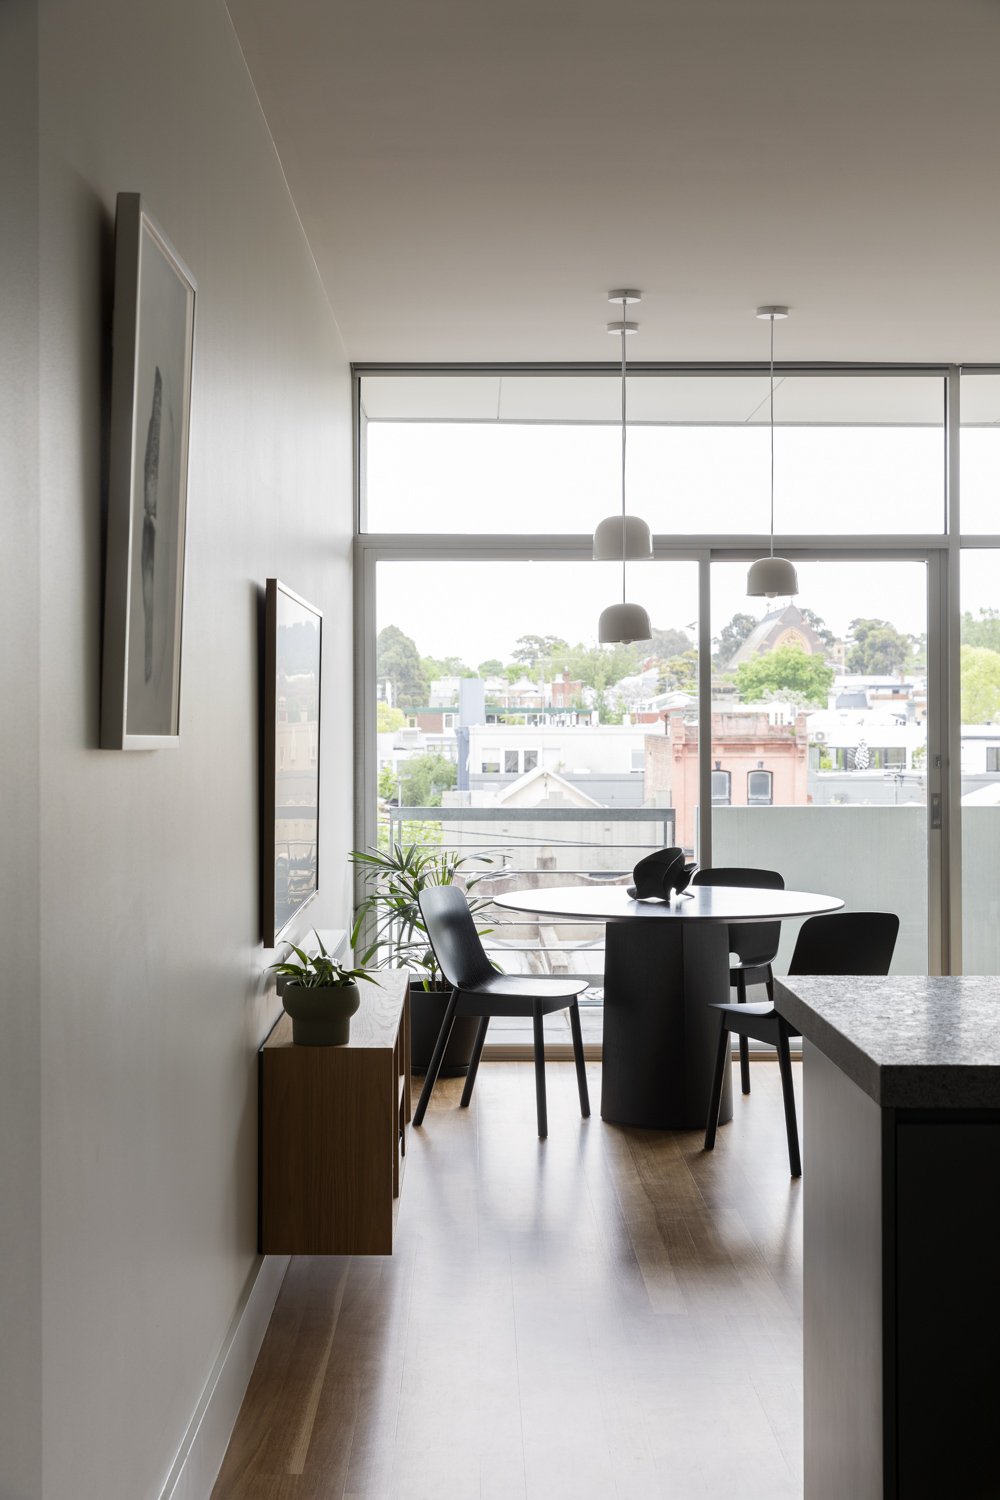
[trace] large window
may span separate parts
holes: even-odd
[[[620,385],[617,376],[366,376],[360,392],[365,457],[362,514],[364,530],[392,533],[532,534],[589,532],[614,506],[620,480]],[[783,375],[776,389],[775,521],[778,532],[837,535],[940,533],[944,530],[944,387],[940,374],[842,375]],[[629,492],[631,506],[659,533],[673,535],[745,535],[767,529],[769,501],[768,378],[765,371],[736,375],[644,373],[640,366],[629,379]]]
[[[989,701],[1000,543],[1000,373],[961,375],[962,443],[944,420],[959,374],[938,369],[779,369],[775,403],[775,523],[779,546],[795,557],[801,588],[794,600],[748,600],[746,565],[767,546],[769,459],[766,371],[645,368],[629,370],[629,505],[655,532],[655,561],[629,565],[627,593],[651,611],[654,639],[628,648],[597,647],[596,618],[621,592],[618,568],[589,561],[588,535],[619,504],[620,388],[617,371],[362,372],[359,382],[359,586],[367,635],[359,660],[366,753],[361,762],[360,840],[408,835],[490,855],[494,881],[623,880],[643,847],[676,841],[702,862],[779,867],[790,885],[845,894],[849,906],[897,909],[904,923],[895,968],[904,973],[961,965],[956,849],[963,848],[965,964],[978,972],[1000,972],[996,887],[1000,826],[993,830],[991,776],[1000,781],[1000,706]],[[556,972],[574,963],[600,980],[592,933],[559,930],[499,934],[511,965]],[[960,602],[949,560],[961,544],[958,516],[975,549],[962,553]],[[953,770],[960,745],[961,790]]]
[[[377,820],[374,836],[384,847],[402,839],[458,853],[479,876],[478,895],[499,893],[522,884],[584,884],[625,879],[641,856],[680,837],[674,798],[684,796],[674,776],[665,707],[683,705],[689,719],[697,720],[698,567],[692,562],[646,562],[634,566],[634,589],[649,599],[656,630],[652,641],[603,649],[594,640],[598,611],[620,591],[620,569],[609,563],[417,559],[379,561],[376,567],[376,673],[379,685],[375,749]],[[593,928],[565,922],[521,921],[499,914],[491,920],[490,949],[507,972],[564,972],[568,965],[599,987],[603,963],[600,935]],[[448,733],[440,728],[445,706],[454,704],[455,725]],[[698,768],[693,760],[686,767],[693,797]]]

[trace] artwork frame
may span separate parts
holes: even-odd
[[[118,193],[116,211],[113,339],[100,744],[106,749],[135,750],[177,747],[180,734],[181,655],[186,545],[188,472],[196,287],[195,279],[137,193]]]
[[[261,934],[265,947],[274,947],[320,891],[320,780],[322,732],[322,612],[275,577],[266,579],[262,661],[261,870]]]

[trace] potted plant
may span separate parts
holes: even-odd
[[[351,942],[356,946],[363,924],[371,920],[370,940],[359,961],[374,968],[401,967],[412,970],[416,981],[411,990],[411,1066],[414,1073],[426,1072],[443,1021],[450,990],[439,971],[419,910],[419,893],[428,886],[455,883],[458,877],[468,893],[488,872],[467,872],[471,858],[415,844],[396,843],[388,850],[353,851],[349,858],[362,869],[367,892],[357,909]],[[467,1072],[478,1025],[477,1017],[456,1017],[441,1069],[441,1076],[458,1076]],[[473,913],[490,904],[487,897],[469,901]],[[492,864],[488,856],[475,856],[476,863]],[[482,936],[491,929],[479,929]]]
[[[299,1046],[344,1045],[349,1041],[350,1019],[359,1007],[360,999],[357,981],[361,977],[378,984],[363,968],[352,969],[341,965],[330,956],[318,934],[314,931],[319,951],[312,956],[294,944],[290,945],[297,961],[289,959],[269,966],[279,977],[279,988],[284,1008],[292,1020],[293,1042]]]

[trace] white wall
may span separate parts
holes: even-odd
[[[0,765],[2,772],[0,855],[0,1026],[0,1494],[7,1500],[39,1494],[41,1470],[40,1106],[38,933],[39,929],[38,625],[39,547],[37,388],[38,345],[37,244],[38,211],[37,98],[37,24],[34,0],[5,0],[0,6],[0,333],[0,594],[4,632],[0,652]]]
[[[310,916],[324,925],[346,925],[349,899],[345,854],[351,843],[349,376],[342,349],[222,0],[90,0],[85,4],[41,0],[39,29],[41,232],[40,453],[41,533],[19,594],[37,631],[30,570],[41,576],[39,716],[27,668],[24,778],[30,807],[32,718],[40,741],[43,1493],[47,1500],[137,1500],[158,1495],[256,1261],[256,1048],[277,1010],[258,936],[258,588],[273,573],[325,609],[322,895]],[[129,754],[99,751],[102,541],[115,193],[139,190],[198,279],[180,748]],[[0,1455],[0,1495],[37,1495],[29,1468],[13,1470]],[[31,882],[33,850],[30,830],[15,826],[14,859]],[[39,1073],[28,1036],[25,1155],[31,1155],[31,1093]]]

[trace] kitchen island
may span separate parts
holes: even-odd
[[[1000,1456],[993,1427],[1000,1388],[1000,1320],[996,1273],[1000,1252],[1000,980],[993,978],[906,978],[792,978],[776,982],[776,1008],[803,1035],[805,1500],[939,1500],[948,1495],[973,1500],[1000,1496]]]

